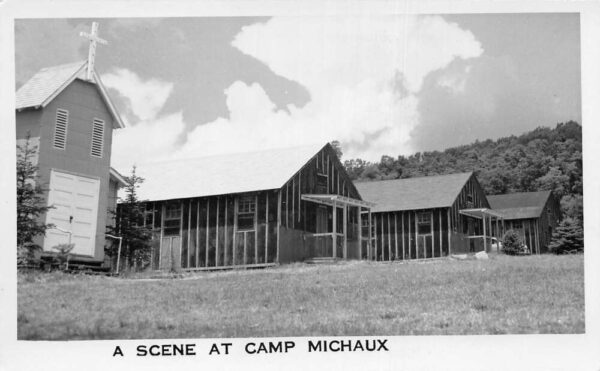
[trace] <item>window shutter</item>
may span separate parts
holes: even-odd
[[[93,122],[92,132],[91,151],[92,156],[101,158],[103,154],[103,149],[104,127],[104,121],[98,119],[94,119]]]
[[[57,109],[54,137],[53,147],[59,149],[65,149],[66,145],[67,136],[68,118],[68,111],[61,109]]]

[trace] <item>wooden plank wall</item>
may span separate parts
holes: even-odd
[[[322,193],[337,194],[353,198],[360,199],[360,195],[331,148],[327,146],[296,172],[280,190],[255,192],[242,195],[226,195],[178,200],[182,203],[181,220],[181,268],[186,269],[203,269],[223,267],[271,264],[278,262],[278,245],[295,251],[283,252],[283,257],[291,259],[306,255],[305,239],[294,234],[282,244],[282,233],[278,233],[278,228],[304,232],[316,232],[316,210],[317,204],[301,200],[301,195]],[[241,196],[255,197],[256,203],[255,225],[252,230],[242,231],[237,228],[237,206]],[[347,224],[348,236],[352,241],[357,240],[358,220],[356,209],[350,207]],[[338,209],[338,233],[343,230],[342,219],[342,209]],[[163,207],[164,202],[152,202],[154,214]],[[319,188],[318,176],[326,179],[323,190]],[[338,240],[338,253],[342,254],[343,238]],[[155,222],[159,232],[161,224]]]
[[[181,265],[182,269],[193,269],[212,268],[247,265],[262,265],[276,262],[277,191],[265,191],[242,195],[229,195],[188,199],[181,200]],[[256,205],[254,228],[245,231],[237,230],[236,207],[239,197],[255,197]],[[158,261],[156,257],[160,246],[160,233],[161,223],[155,219],[160,219],[160,210],[165,202],[153,202],[152,207],[154,218],[154,235],[151,261],[154,269],[158,269]]]
[[[375,233],[374,250],[373,259],[380,261],[403,260],[437,258],[448,255],[451,236],[448,232],[448,207],[426,210],[416,210],[376,213],[372,215]],[[432,213],[432,231],[431,236],[427,238],[425,249],[417,250],[417,215],[422,212]],[[367,235],[369,227],[363,227],[363,235]]]
[[[532,254],[536,254],[540,252],[541,248],[539,234],[539,227],[540,223],[538,218],[533,218],[529,219],[508,220],[505,222],[506,230],[512,229],[518,232],[524,244],[526,244]]]
[[[361,199],[353,183],[344,170],[343,166],[337,158],[335,152],[329,147],[325,147],[297,172],[290,179],[280,190],[281,194],[281,231],[285,230],[285,241],[280,241],[279,248],[294,250],[282,252],[282,262],[301,260],[310,256],[313,242],[309,235],[294,233],[299,232],[317,233],[316,215],[319,205],[313,202],[301,200],[302,194],[336,194],[357,199]],[[346,227],[348,238],[348,249],[357,249],[359,224],[356,208],[349,207]],[[336,232],[340,233],[344,230],[343,221],[343,208],[338,208]],[[336,251],[339,257],[342,257],[343,247],[343,238],[338,238]],[[332,230],[332,217],[327,227],[329,231]],[[323,185],[319,186],[319,178],[322,178]],[[328,207],[330,214],[332,207]]]
[[[417,250],[417,214],[426,210],[414,210],[383,213],[373,213],[373,221],[375,225],[374,257],[377,260],[390,261],[388,260],[408,259],[435,258],[448,255],[456,251],[463,252],[469,250],[466,227],[466,217],[459,213],[460,209],[475,208],[490,208],[484,192],[476,178],[472,175],[465,184],[454,202],[450,208],[440,208],[427,210],[432,212],[432,237],[426,240],[426,249]],[[478,229],[482,230],[483,226],[480,220]],[[369,229],[363,229],[363,236]],[[396,243],[399,247],[396,253]],[[471,195],[472,201],[468,202]]]

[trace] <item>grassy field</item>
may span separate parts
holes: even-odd
[[[348,262],[318,266],[296,264],[262,270],[199,273],[176,279],[148,280],[66,275],[55,273],[19,275],[18,284],[18,339],[57,339],[175,338],[338,335],[500,334],[509,333],[584,333],[584,301],[583,256],[559,256],[545,255],[524,257],[492,256],[490,260],[442,260],[419,263],[396,263]]]

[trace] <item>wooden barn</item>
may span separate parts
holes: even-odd
[[[473,173],[454,174],[402,179],[354,183],[365,201],[373,202],[371,225],[373,237],[365,258],[386,261],[393,260],[439,258],[453,254],[490,250],[490,236],[501,235],[501,216],[491,209],[483,190]],[[365,218],[362,225],[365,230],[369,230],[369,219]],[[366,240],[363,245],[368,245]]]
[[[527,192],[488,196],[488,200],[492,209],[501,215],[505,221],[505,226],[506,230],[511,229],[516,230],[520,235],[525,244],[529,247],[530,251],[537,254],[547,252],[553,231],[559,223],[561,215],[559,203],[550,191],[541,191],[537,192]]]
[[[370,203],[364,201],[347,175],[333,148],[328,144],[227,155],[138,165],[137,173],[146,179],[140,190],[140,199],[145,200],[146,224],[153,228],[152,268],[197,270],[239,267],[253,267],[323,258],[359,258],[361,234],[359,226],[360,214],[369,210]]]
[[[38,147],[37,156],[32,160],[38,167],[38,179],[44,188],[48,188],[46,203],[55,207],[42,216],[44,222],[54,224],[55,228],[47,230],[45,236],[40,236],[35,242],[43,248],[42,257],[50,256],[57,251],[52,248],[62,243],[73,243],[72,260],[101,265],[104,259],[105,232],[107,223],[111,222],[107,210],[116,208],[117,189],[125,183],[117,171],[110,167],[111,147],[113,130],[125,127],[99,77],[88,61],[44,68],[20,87],[16,93],[16,134],[17,144],[22,144],[30,135],[30,143]]]

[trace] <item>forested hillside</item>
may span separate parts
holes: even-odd
[[[348,173],[353,180],[366,181],[415,177],[473,171],[488,195],[515,192],[546,190],[552,190],[560,201],[564,214],[579,218],[582,218],[582,130],[578,123],[570,121],[558,124],[555,128],[540,127],[530,132],[517,136],[506,137],[494,140],[477,141],[471,144],[447,149],[443,151],[421,152],[408,156],[383,156],[379,162],[372,163],[357,159],[344,160],[344,164]]]

